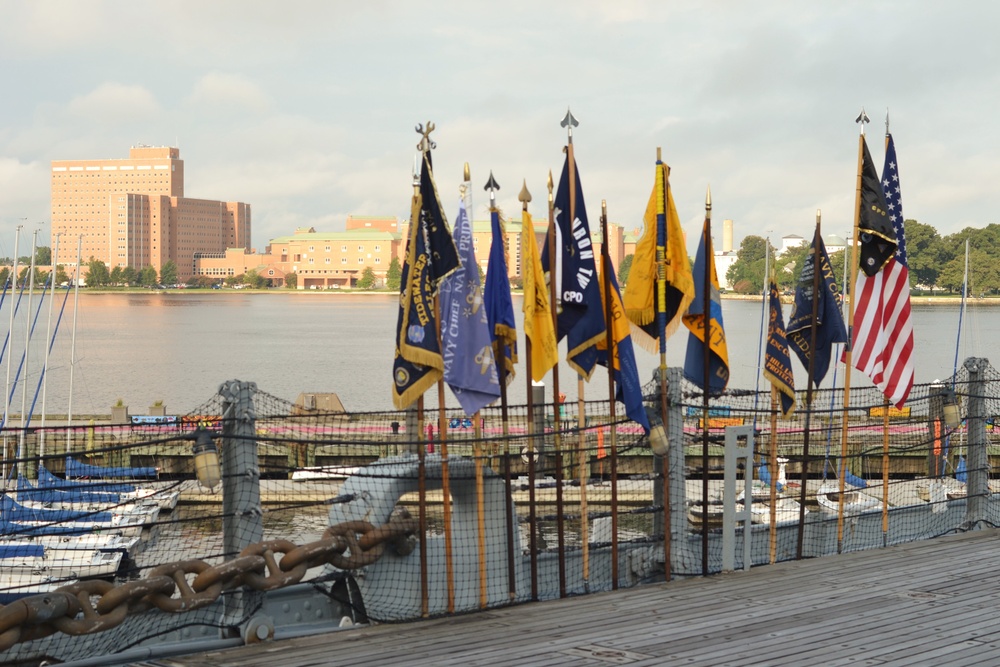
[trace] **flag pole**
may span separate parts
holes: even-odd
[[[769,485],[769,497],[770,501],[769,514],[770,521],[769,530],[769,563],[773,565],[776,561],[777,529],[777,457],[777,438],[779,399],[778,389],[775,383],[771,383],[771,404],[769,449],[768,464],[770,476]],[[771,288],[774,283],[775,267],[770,264],[771,245],[769,237],[767,237],[765,251],[765,279],[767,283],[768,300],[771,300]],[[781,308],[780,299],[777,305]]]
[[[556,417],[555,457],[556,461],[555,477],[556,487],[557,536],[558,551],[559,581],[560,597],[566,597],[565,529],[564,522],[563,478],[563,459],[559,431],[561,427]],[[567,148],[569,203],[569,221],[575,220],[576,176],[573,140],[573,128],[580,125],[568,108],[567,112],[560,124],[567,129]],[[578,385],[579,401],[578,399],[579,420],[585,424],[585,418],[582,391],[582,378]],[[559,403],[558,388],[554,388],[554,413],[558,415]],[[557,250],[554,246],[554,227],[550,241],[553,254]],[[553,298],[554,320],[558,332],[558,319],[555,315],[557,311]],[[555,255],[550,253],[551,265],[555,267]],[[552,286],[553,291],[555,287],[554,280]],[[583,432],[581,427],[581,440]]]
[[[611,564],[612,590],[618,590],[618,523],[617,490],[617,434],[614,368],[617,357],[616,341],[613,332],[613,307],[611,281],[611,273],[613,269],[608,246],[608,224],[606,200],[602,200],[601,224],[602,244],[602,284],[604,293],[606,338],[608,361],[608,372],[611,478]],[[585,488],[581,484],[581,494]]]
[[[851,267],[850,297],[847,326],[848,338],[844,352],[845,370],[841,448],[841,454],[838,470],[838,487],[839,493],[837,531],[837,552],[842,553],[844,528],[844,500],[848,457],[848,433],[852,359],[854,332],[854,318],[856,307],[856,294],[859,260],[858,256],[860,212],[862,196],[862,183],[864,132],[865,124],[870,121],[863,108],[855,121],[860,125],[856,185],[856,200],[854,210]]]
[[[427,534],[426,497],[426,444],[423,439],[424,401],[422,393],[417,399],[416,414],[416,433],[407,435],[416,441],[418,461],[418,519],[420,535],[424,538]],[[421,616],[425,618],[429,617],[429,600],[428,557],[426,539],[419,539],[419,569],[421,592]],[[415,159],[413,178],[413,196],[412,211],[419,211],[420,203],[420,175]],[[429,150],[429,141],[426,134],[419,145],[421,160],[424,150]],[[419,225],[419,215],[411,215],[410,225]],[[410,238],[412,238],[412,230],[408,230]]]
[[[705,252],[703,283],[703,325],[704,339],[703,390],[702,411],[703,415],[702,450],[702,575],[708,576],[708,549],[709,481],[708,477],[709,461],[709,397],[711,356],[710,352],[711,332],[711,283],[710,268],[712,259],[709,255],[711,244],[711,212],[712,208],[710,186],[706,191],[705,212],[705,221],[702,241]]]
[[[657,193],[656,230],[656,246],[655,255],[657,271],[656,289],[657,293],[656,305],[657,331],[659,335],[659,374],[661,423],[665,434],[669,432],[669,413],[667,406],[666,319],[666,259],[667,227],[666,223],[669,180],[669,169],[663,164],[661,147],[656,147],[657,181],[655,188]],[[671,581],[671,528],[668,457],[665,453],[654,455],[654,463],[659,457],[662,479],[662,496],[664,535],[664,558],[665,580]]]
[[[797,539],[796,559],[801,559],[803,555],[803,549],[808,472],[809,464],[809,447],[812,409],[813,381],[815,370],[815,363],[817,336],[817,325],[819,301],[820,268],[821,212],[818,208],[816,214],[816,224],[813,247],[813,264],[812,307],[810,333],[810,351],[807,378],[805,425],[803,437],[803,449],[801,469],[801,479],[799,517]]]
[[[474,425],[473,458],[476,494],[478,560],[480,599],[480,607],[484,609],[488,607],[488,578],[486,556],[485,493],[484,488],[483,439],[483,432],[481,420],[481,413],[478,409],[473,415]],[[459,188],[460,194],[465,209],[471,217],[471,176],[469,163],[465,162],[463,168],[463,181]],[[506,491],[509,493],[509,484]],[[472,270],[471,266],[466,270]]]
[[[883,415],[883,464],[882,468],[883,494],[882,521],[883,543],[883,547],[887,546],[888,542],[889,471],[889,416],[890,404],[888,396],[883,394],[884,398]],[[887,109],[885,124],[886,128],[885,143],[884,149],[888,151],[890,135],[889,130],[889,118]]]
[[[513,519],[511,515],[510,501],[509,444],[509,420],[507,390],[506,347],[506,339],[502,336],[497,336],[494,343],[494,351],[500,389],[502,430],[504,444],[505,478],[508,498],[505,504],[505,519],[508,542],[508,594],[511,600],[515,595],[512,526]],[[494,178],[491,171],[484,189],[490,192],[490,209],[491,216],[499,211],[496,206],[495,192],[501,188]],[[503,241],[506,248],[506,237]]]

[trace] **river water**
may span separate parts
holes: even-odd
[[[392,409],[390,387],[398,297],[390,294],[365,294],[170,290],[127,294],[80,294],[73,387],[73,414],[107,414],[119,398],[129,405],[131,414],[145,414],[154,401],[163,400],[169,414],[184,414],[211,398],[222,382],[233,379],[256,382],[259,390],[293,402],[300,392],[337,392],[348,411]],[[958,305],[913,305],[917,383],[950,377],[955,360],[960,310]],[[731,387],[753,388],[760,382],[757,362],[761,327],[761,302],[724,300],[723,310],[731,363]],[[31,309],[39,313],[29,348],[27,383],[13,383],[26,341],[24,313],[28,312],[26,296],[14,323],[10,378],[12,389],[10,414],[20,414],[21,403],[41,414],[42,398],[36,389],[43,360],[49,318],[49,302],[36,299]],[[69,395],[73,308],[71,292],[49,356],[48,379],[45,385],[45,413],[66,414]],[[990,356],[989,344],[1000,335],[1000,309],[973,303],[965,314],[959,364],[967,356]],[[668,364],[682,365],[688,336],[683,328],[668,341]],[[659,362],[658,355],[636,348],[641,380],[647,382]],[[584,390],[589,399],[607,395],[607,377],[600,366]],[[571,401],[577,397],[577,377],[561,362],[560,385]],[[508,395],[514,404],[527,400],[522,362]],[[66,291],[55,294],[52,322],[54,329]],[[0,308],[0,328],[8,328],[10,298]],[[794,360],[797,384],[805,385],[806,370]],[[854,372],[851,386],[871,386],[866,377]],[[514,296],[514,305],[520,331],[520,296]],[[6,354],[0,367],[0,379],[8,374]],[[832,369],[823,386],[831,386]],[[449,405],[458,406],[448,393]]]

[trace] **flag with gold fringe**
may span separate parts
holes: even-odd
[[[507,384],[512,381],[515,373],[514,366],[517,360],[516,335],[516,326],[511,295],[506,256],[506,230],[501,221],[499,211],[495,208],[491,208],[491,220],[492,240],[485,283],[484,297],[489,328],[494,347],[494,354],[496,358],[501,342],[504,349],[504,360]]]
[[[616,276],[612,267],[608,273],[610,300],[610,316],[613,345],[613,353],[609,362],[607,334],[596,343],[597,363],[608,367],[615,380],[615,398],[624,404],[629,418],[641,425],[647,434],[650,430],[650,425],[643,403],[642,389],[639,379],[637,365],[630,332],[631,328],[625,316]],[[607,311],[609,306],[603,286],[601,292],[603,310]],[[610,259],[606,262],[610,268]]]
[[[769,321],[767,333],[765,360],[762,374],[779,393],[781,408],[781,415],[786,418],[795,410],[794,376],[791,363],[780,299],[777,286],[772,279],[769,288]]]
[[[690,263],[679,218],[669,185],[667,165],[659,160],[656,165],[656,181],[644,215],[644,231],[637,244],[623,298],[625,314],[638,332],[635,337],[636,344],[656,353],[661,332],[657,331],[657,314],[660,302],[657,284],[657,264],[656,259],[658,228],[663,228],[665,233],[666,285],[663,299],[666,316],[666,338],[670,337],[678,328],[695,292]]]
[[[423,157],[418,189],[413,198],[405,262],[402,268],[400,302],[395,340],[396,344],[393,372],[393,401],[396,409],[406,409],[443,376],[444,365],[438,333],[438,319],[434,308],[433,299],[440,281],[458,268],[460,264],[456,247],[447,226],[434,183],[430,152],[425,151]]]
[[[521,253],[521,267],[523,283],[523,302],[522,306],[525,336],[531,343],[532,380],[539,382],[544,378],[546,373],[558,363],[558,350],[553,320],[549,302],[549,294],[545,281],[534,231],[534,225],[528,212],[522,211],[522,228],[520,237]]]
[[[444,378],[467,416],[471,416],[500,397],[500,388],[473,244],[473,227],[467,211],[468,207],[463,197],[454,226],[454,237],[460,253],[461,266],[440,283],[441,332],[444,366]]]
[[[714,254],[710,234],[710,222],[706,217],[693,269],[695,296],[682,320],[690,332],[684,367],[684,373],[686,377],[710,394],[719,394],[726,388],[729,378],[728,350],[724,328],[719,285],[714,262]],[[708,356],[708,387],[705,386],[705,357]],[[705,313],[705,297],[706,281],[708,290],[709,312]]]
[[[543,248],[541,262],[544,269],[549,270],[555,265],[556,294],[558,299],[557,332],[558,339],[567,338],[567,364],[588,380],[596,363],[596,352],[593,347],[599,339],[605,335],[605,326],[600,306],[600,286],[597,277],[594,252],[579,174],[574,159],[572,210],[571,199],[570,159],[567,154],[553,203],[554,208],[556,243],[554,263],[548,255],[548,244]]]

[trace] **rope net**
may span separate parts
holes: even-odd
[[[724,568],[723,540],[725,428],[752,426],[753,461],[739,469],[738,490],[751,478],[751,530],[736,526],[735,567],[745,567],[742,542],[750,534],[750,565],[866,549],[994,524],[992,461],[998,453],[993,415],[1000,415],[1000,374],[985,362],[940,384],[914,386],[904,410],[888,410],[877,388],[852,389],[847,407],[842,389],[814,390],[810,406],[800,391],[797,411],[787,419],[775,416],[769,393],[731,390],[705,400],[700,388],[684,380],[668,391],[670,447],[667,463],[652,454],[647,434],[606,401],[527,406],[490,407],[470,418],[458,410],[421,409],[364,413],[317,410],[251,389],[239,400],[223,391],[186,415],[134,419],[129,423],[3,430],[5,482],[0,549],[22,549],[0,560],[0,595],[8,606],[21,597],[92,579],[120,585],[168,575],[186,582],[209,602],[180,613],[165,612],[166,598],[184,598],[180,585],[157,601],[130,602],[128,617],[110,629],[81,638],[61,631],[36,640],[25,634],[0,655],[4,662],[48,656],[62,661],[118,652],[143,643],[212,639],[237,630],[263,608],[265,595],[248,581],[269,571],[260,563],[215,576],[219,569],[264,543],[279,564],[299,545],[324,544],[323,558],[293,558],[308,564],[297,580],[325,601],[328,620],[396,622],[716,572]],[[192,450],[206,429],[222,458],[221,481],[209,490],[196,481]],[[648,412],[657,420],[661,403],[657,381],[644,387]],[[955,428],[946,421],[949,388],[957,395],[961,423]],[[0,607],[0,641],[6,628]],[[81,500],[73,494],[106,494]],[[217,589],[204,580],[223,578]]]

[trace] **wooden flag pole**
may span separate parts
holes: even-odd
[[[812,308],[810,332],[810,351],[807,378],[805,424],[803,438],[799,518],[797,536],[796,558],[801,559],[803,555],[803,550],[808,472],[809,464],[809,452],[813,389],[813,380],[815,371],[818,307],[819,303],[820,265],[821,212],[817,209],[816,218],[816,225],[814,237],[813,262]]]
[[[711,217],[712,203],[709,189],[706,197],[705,212],[705,220],[702,243],[704,248],[703,303],[703,387],[702,418],[703,422],[702,441],[702,570],[703,577],[708,575],[709,493],[709,405],[710,369],[711,355],[710,351],[711,331],[711,287],[710,266],[712,259],[710,255],[711,249]]]
[[[656,188],[657,196],[657,231],[656,254],[657,278],[656,283],[657,329],[659,336],[659,373],[661,421],[665,437],[669,431],[669,414],[667,402],[666,322],[666,262],[667,229],[666,218],[668,214],[669,169],[663,164],[661,147],[656,148],[657,178]],[[664,557],[665,581],[671,581],[671,527],[670,502],[669,458],[665,452],[659,456],[661,462],[663,519],[664,531]]]
[[[849,291],[850,297],[847,327],[848,339],[844,351],[845,367],[845,376],[841,441],[841,455],[838,467],[838,487],[839,493],[837,527],[837,550],[840,554],[843,548],[845,483],[848,458],[848,437],[853,338],[854,316],[856,308],[856,296],[854,292],[857,282],[857,276],[859,265],[858,235],[862,194],[862,181],[864,134],[864,122],[868,121],[863,109],[858,119],[861,125],[858,146],[858,161],[856,183],[856,201],[854,209],[850,287],[845,286],[845,291]]]
[[[602,262],[601,272],[602,286],[604,291],[606,338],[608,361],[609,417],[610,433],[611,483],[611,564],[612,590],[617,590],[619,577],[618,552],[617,463],[616,459],[617,437],[614,365],[617,359],[616,341],[613,332],[613,299],[610,273],[613,269],[608,246],[608,226],[606,200],[602,200],[601,224],[602,244],[601,258]]]
[[[513,546],[513,520],[510,500],[511,496],[509,464],[509,419],[507,390],[506,347],[506,342],[504,338],[498,336],[494,343],[494,361],[497,369],[500,392],[502,429],[502,434],[504,445],[505,477],[507,498],[505,502],[505,519],[507,538],[508,593],[510,600],[515,597],[515,585]],[[490,210],[491,216],[497,212],[495,192],[499,187],[490,171],[490,177],[484,189],[490,191]]]

